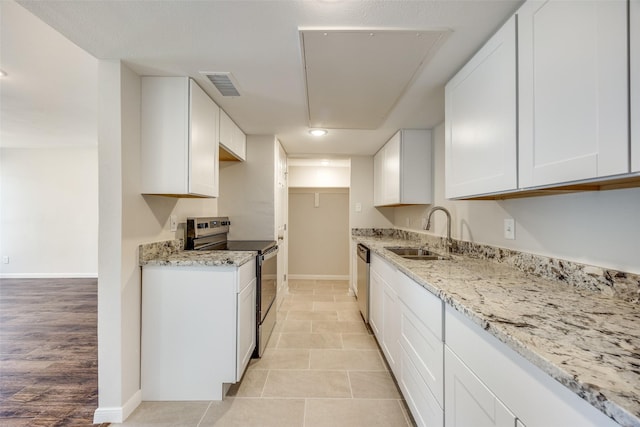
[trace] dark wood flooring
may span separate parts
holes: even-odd
[[[6,427],[21,426],[92,426],[93,413],[97,407],[97,279],[0,279],[0,426]]]

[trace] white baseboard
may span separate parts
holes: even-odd
[[[121,407],[97,408],[94,414],[93,424],[110,423],[123,423],[133,411],[139,406],[142,401],[142,397],[141,390],[139,390]]]
[[[83,278],[98,279],[98,273],[0,273],[0,278],[30,279],[39,278],[51,279],[66,278]]]
[[[301,275],[292,274],[287,276],[289,280],[350,280],[350,275]]]

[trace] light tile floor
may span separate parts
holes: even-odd
[[[375,340],[362,321],[355,298],[348,295],[348,281],[290,280],[289,293],[285,298],[278,313],[278,324],[262,358],[252,360],[241,382],[233,386],[222,402],[143,402],[122,426],[130,427],[156,426],[223,427],[377,427],[408,427],[414,425]]]

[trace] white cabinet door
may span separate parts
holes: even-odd
[[[480,380],[449,348],[445,346],[445,375],[446,379],[445,400],[445,427],[513,427],[516,422],[516,418],[504,405]]]
[[[400,157],[401,153],[401,133],[398,132],[386,143],[383,149],[384,166],[383,167],[383,205],[390,205],[400,203],[400,185],[401,181],[400,177],[401,169]]]
[[[246,134],[234,123],[233,143],[238,157],[241,160],[246,160]]]
[[[194,81],[186,77],[142,77],[141,92],[141,193],[146,194],[157,194],[179,196],[218,197],[218,107]]]
[[[614,427],[618,424],[577,394],[537,367],[471,320],[466,315],[447,305],[445,309],[445,321],[446,349],[454,353],[483,385],[468,389],[472,396],[478,399],[478,403],[468,402],[469,407],[496,407],[495,411],[486,413],[497,414],[499,404],[492,402],[495,398],[482,391],[485,387],[497,396],[527,427],[566,426],[595,427]],[[457,378],[448,371],[456,360],[445,357],[445,418],[450,417],[448,413],[456,404],[457,392],[454,388],[463,386],[468,375]],[[458,402],[463,402],[473,398],[462,393]],[[446,425],[466,425],[446,423]]]
[[[219,141],[221,146],[228,150],[232,150],[233,146],[234,127],[234,123],[224,110],[220,109],[220,120]]]
[[[423,385],[429,392],[433,394],[438,404],[443,407],[444,382],[443,351],[443,312],[442,301],[404,274],[400,274],[398,288],[401,315],[400,326],[400,343],[406,354],[406,359],[412,363],[411,371],[415,371]],[[400,383],[404,382],[405,370],[403,366]]]
[[[508,191],[517,189],[517,148],[516,19],[514,15],[445,86],[445,152],[446,172],[445,195],[448,199]]]
[[[254,278],[237,296],[237,353],[236,376],[236,381],[240,381],[245,370],[248,365],[256,345],[256,279]]]
[[[377,337],[386,359],[393,373],[398,377],[399,373],[400,341],[400,309],[397,292],[398,271],[395,267],[376,254],[371,254],[370,271],[370,293],[370,324],[373,323],[372,328]]]
[[[218,175],[218,142],[219,108],[193,80],[189,80],[190,84],[190,91],[189,162],[190,169],[189,178],[189,193],[217,197],[219,192]]]
[[[144,266],[142,273],[141,363],[141,388],[143,400],[223,400],[223,384],[236,382],[236,370],[237,268],[232,266],[221,267]]]
[[[384,147],[376,153],[374,157],[374,175],[373,179],[374,189],[374,206],[380,206],[384,205],[383,200],[383,191],[384,159]]]
[[[396,377],[400,374],[400,317],[400,307],[397,294],[395,290],[395,283],[385,281],[383,289],[383,333],[382,348],[389,366]]]
[[[370,312],[369,323],[371,328],[379,343],[382,343],[383,323],[383,303],[384,283],[381,277],[375,270],[371,269],[370,274],[369,296]]]
[[[400,358],[400,374],[397,379],[404,398],[418,427],[443,427],[444,423],[444,413],[443,409],[430,390],[422,380],[420,373],[405,349],[405,347],[401,347]]]
[[[431,130],[405,129],[397,132],[376,154],[374,158],[374,206],[395,206],[409,204],[430,204],[433,198],[432,179],[432,151]]]
[[[220,126],[219,139],[221,147],[229,154],[222,160],[246,160],[246,135],[241,130],[221,108],[220,110]]]
[[[610,1],[587,0],[565,1],[560,0],[532,1],[525,3],[518,12],[519,120],[519,187],[526,188],[596,178],[628,172],[628,97],[627,52],[627,2],[618,0]]]
[[[640,0],[630,0],[630,71],[631,111],[631,167],[632,172],[640,172]]]
[[[444,379],[443,342],[443,316],[442,301],[404,274],[400,274],[397,287],[401,318],[400,323],[400,373],[397,378],[405,399],[418,426],[443,426]]]

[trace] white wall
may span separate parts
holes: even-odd
[[[0,277],[26,278],[31,277],[97,277],[98,267],[98,163],[97,146],[77,147],[60,146],[55,148],[0,148],[0,255],[9,257],[9,264],[0,264]]]
[[[99,422],[120,422],[138,405],[140,397],[140,322],[141,272],[138,262],[138,248],[140,244],[182,237],[183,229],[171,233],[168,228],[169,215],[175,214],[182,224],[191,215],[217,215],[217,201],[213,199],[179,199],[156,196],[141,196],[140,190],[140,77],[118,61],[99,61],[99,145],[99,223],[98,300],[98,338],[99,404],[94,421]]]
[[[310,187],[333,188],[348,188],[350,185],[350,167],[324,166],[300,166],[290,165],[288,169],[289,171],[289,187]]]
[[[350,228],[386,228],[393,227],[394,212],[393,208],[375,208],[373,204],[373,173],[374,167],[373,160],[373,156],[353,156],[351,160],[350,201]],[[356,212],[356,206],[359,202],[361,206],[361,212]]]
[[[229,240],[275,240],[277,236],[275,210],[275,165],[277,141],[273,135],[247,135],[247,157],[245,162],[221,162],[220,171],[220,186],[219,209],[220,215],[229,217],[231,222]]]
[[[486,244],[634,273],[640,273],[640,260],[638,256],[638,242],[640,238],[640,222],[637,218],[640,211],[640,188],[514,199],[501,201],[451,201],[444,199],[444,127],[442,123],[434,129],[435,155],[435,204],[447,207],[451,212],[453,218],[452,233],[454,238]],[[395,207],[394,223],[396,227],[419,230],[428,207]],[[516,240],[506,240],[503,236],[503,222],[504,218],[514,218],[516,223]],[[445,217],[441,212],[435,212],[435,234],[445,235],[446,226]]]

